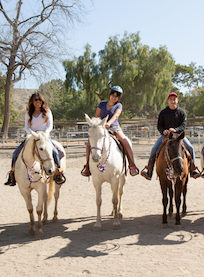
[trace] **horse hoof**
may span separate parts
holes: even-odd
[[[116,229],[120,228],[120,223],[119,219],[115,219],[113,223],[113,228]]]
[[[36,234],[38,234],[36,235],[40,237],[44,234],[43,233],[42,229],[39,229]]]
[[[94,230],[96,231],[100,231],[102,228],[102,224],[100,223],[95,223],[94,226]]]
[[[32,237],[35,233],[34,229],[29,229],[29,235],[32,235]]]
[[[181,216],[184,217],[187,215],[187,212],[182,212]]]
[[[47,224],[47,218],[44,219],[43,217],[42,223],[45,224],[43,225]]]
[[[52,221],[55,222],[59,221],[58,220],[58,218],[57,217],[53,217]]]
[[[124,218],[123,217],[122,213],[118,213],[118,218],[120,219]]]
[[[169,228],[168,223],[162,223],[161,228],[164,229],[168,228],[168,226]]]

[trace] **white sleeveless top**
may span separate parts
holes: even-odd
[[[31,127],[29,123],[29,117],[30,119],[28,112],[26,112],[25,117],[25,129],[27,133],[30,133],[30,129],[34,131],[44,131],[48,133],[50,133],[52,131],[53,127],[53,118],[51,110],[48,110],[47,113],[48,118],[46,122],[42,115],[42,113],[37,117],[32,116]]]

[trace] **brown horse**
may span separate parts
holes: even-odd
[[[186,199],[187,187],[189,168],[189,162],[185,153],[183,143],[183,139],[186,133],[182,132],[181,134],[171,133],[162,147],[156,161],[156,171],[160,181],[160,184],[163,197],[162,199],[163,207],[163,211],[162,222],[163,224],[167,223],[167,216],[166,211],[168,203],[168,199],[167,192],[169,192],[170,203],[169,204],[169,215],[171,216],[173,212],[173,193],[174,193],[176,208],[176,220],[175,224],[178,225],[180,224],[180,215],[181,195],[183,192],[183,197],[182,216],[186,215]]]

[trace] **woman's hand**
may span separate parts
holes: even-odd
[[[108,123],[106,123],[105,126],[105,128],[109,129],[110,128],[110,124]]]

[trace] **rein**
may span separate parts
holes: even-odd
[[[100,163],[100,161],[97,166],[99,171],[102,172],[104,172],[105,171],[107,162],[110,155],[111,142],[111,138],[112,137],[108,136],[109,140],[109,145],[107,153],[108,153],[105,159],[104,163]],[[106,131],[105,129],[104,131],[104,135],[103,144],[102,148],[96,147],[98,146],[93,146],[93,148],[90,144],[90,150],[94,149],[102,151],[100,152],[103,153],[105,145],[105,139],[107,138]]]

